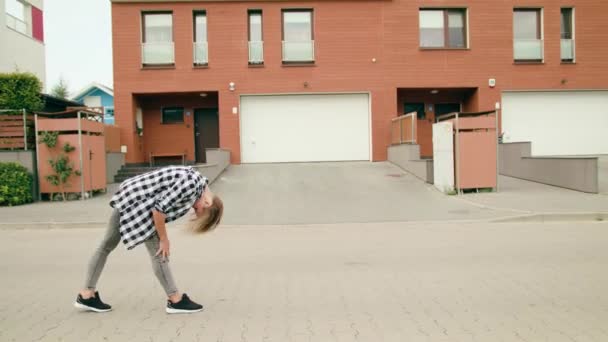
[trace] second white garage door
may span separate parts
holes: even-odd
[[[532,156],[584,155],[599,155],[608,154],[608,91],[577,91],[505,91],[502,95],[502,129],[504,133],[503,142],[531,142]]]
[[[345,161],[370,160],[370,107],[368,94],[332,94],[308,95],[294,95],[242,96],[240,107],[241,147],[241,162],[248,163],[297,162],[326,161]]]

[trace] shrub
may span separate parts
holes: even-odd
[[[32,177],[26,168],[16,163],[10,162],[8,163],[0,163],[0,206],[10,206],[19,205],[32,202]]]
[[[42,87],[40,80],[34,75],[30,73],[0,73],[0,109],[25,109],[29,112],[41,110],[43,106],[43,102],[40,96],[40,94]]]

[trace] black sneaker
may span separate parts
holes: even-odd
[[[87,299],[85,299],[79,294],[74,305],[77,308],[89,311],[100,312],[107,312],[111,310],[111,306],[107,304],[102,302],[98,292],[96,290],[95,296]]]
[[[167,301],[166,312],[170,314],[179,313],[190,313],[199,312],[203,310],[203,306],[190,300],[190,298],[184,293],[181,300],[177,303],[173,303],[169,300]]]

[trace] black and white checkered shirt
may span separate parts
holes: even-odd
[[[184,166],[170,166],[137,176],[124,181],[110,202],[110,206],[120,211],[120,234],[127,249],[132,249],[152,236],[156,233],[153,220],[152,210],[154,209],[166,215],[166,222],[171,222],[185,215],[192,206],[201,196],[208,184],[208,179],[190,167]]]

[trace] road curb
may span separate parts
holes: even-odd
[[[13,223],[0,223],[0,230],[16,230],[35,229],[39,230],[54,229],[67,229],[90,228],[103,228],[107,226],[107,222],[97,222],[91,221],[89,222],[35,222]]]
[[[503,218],[499,218],[490,220],[491,223],[540,223],[563,222],[599,222],[608,221],[608,212],[585,212],[563,213],[556,212],[554,213],[535,213]]]
[[[550,213],[536,213],[520,215],[503,216],[495,218],[467,219],[455,220],[442,220],[396,221],[362,222],[309,223],[285,224],[252,224],[248,225],[238,224],[232,224],[222,225],[223,228],[247,228],[276,227],[290,227],[294,228],[301,227],[333,226],[337,225],[358,224],[366,225],[383,224],[405,225],[422,224],[462,224],[485,223],[547,223],[590,222],[608,222],[608,212],[576,212],[564,213],[556,212]],[[0,230],[39,230],[62,229],[98,229],[107,227],[107,222],[95,221],[86,221],[84,222],[29,222],[21,223],[17,222],[9,223],[0,223]],[[176,227],[184,226],[184,223],[177,222],[170,225]]]

